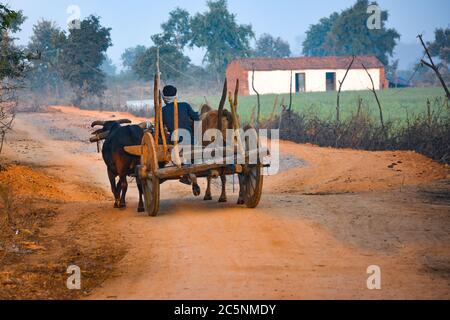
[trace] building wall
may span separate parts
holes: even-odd
[[[291,71],[255,71],[255,89],[261,94],[281,94],[290,92]],[[336,72],[336,91],[339,86],[339,81],[343,80],[346,70],[292,70],[292,89],[295,93],[295,73],[305,73],[306,92],[321,92],[326,91],[326,72]],[[352,69],[349,72],[342,88],[343,91],[351,91],[366,90],[373,87],[365,69]],[[384,68],[379,69],[368,69],[373,79],[376,91],[384,87]],[[252,71],[247,71],[245,77],[247,81],[248,93],[251,95],[257,94],[252,90]],[[242,92],[243,96],[246,93]]]
[[[249,89],[248,72],[242,68],[240,64],[234,61],[227,66],[226,74],[228,85],[228,90],[234,93],[236,81],[238,78],[240,81],[239,89],[240,91],[240,95],[247,96],[250,94]]]

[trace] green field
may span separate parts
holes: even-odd
[[[444,94],[443,88],[405,88],[403,89],[387,89],[378,92],[384,115],[385,121],[393,121],[400,125],[405,123],[408,114],[411,119],[414,115],[422,114],[427,112],[427,99],[430,99],[433,110],[438,110],[438,104],[442,105]],[[322,93],[305,93],[293,95],[293,110],[298,112],[318,115],[321,119],[334,119],[336,111],[336,104],[337,92],[324,92]],[[374,118],[379,119],[378,107],[373,93],[369,91],[359,91],[355,92],[341,92],[341,115],[342,119],[349,117],[352,113],[356,113],[358,104],[359,97],[363,98],[363,106]],[[252,110],[256,106],[257,100],[256,96],[251,96],[247,97],[240,97],[239,106],[239,113],[244,122],[251,118]],[[261,119],[265,119],[269,118],[272,111],[275,95],[263,95],[261,98]],[[197,109],[205,101],[204,97],[192,97],[187,100]],[[208,96],[207,100],[217,108],[221,96]],[[285,98],[285,104],[289,105],[289,94],[285,95],[281,95],[279,99],[279,105],[283,97]],[[435,101],[438,96],[441,100],[440,104]],[[449,110],[444,109],[448,115]],[[280,112],[279,106],[276,113]]]

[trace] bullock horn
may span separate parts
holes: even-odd
[[[131,120],[127,119],[123,119],[115,121],[120,124],[131,124],[132,122]]]
[[[96,126],[104,126],[105,122],[106,121],[94,121],[91,125],[92,128]]]
[[[154,127],[152,123],[148,121],[146,122],[145,122],[138,124],[139,127],[144,130],[153,130]]]
[[[223,112],[227,96],[227,78],[225,78],[224,83],[222,95],[219,105],[218,114],[218,120],[217,129],[220,131],[222,131],[222,121],[221,121],[223,114]]]

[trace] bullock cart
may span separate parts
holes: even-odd
[[[137,169],[137,174],[142,183],[145,207],[146,212],[151,216],[156,216],[159,210],[160,196],[160,184],[169,180],[178,180],[187,175],[194,175],[198,177],[216,177],[222,174],[231,175],[238,174],[241,195],[244,204],[249,208],[256,208],[260,202],[263,185],[263,168],[267,166],[263,164],[260,154],[267,151],[261,150],[257,132],[249,127],[257,142],[255,148],[245,139],[241,139],[239,118],[237,114],[239,81],[236,84],[234,96],[229,92],[228,98],[232,114],[234,135],[233,146],[214,149],[224,152],[220,153],[225,155],[223,161],[212,162],[208,160],[201,162],[196,161],[191,164],[182,163],[181,156],[186,160],[186,155],[180,155],[177,138],[173,138],[171,143],[169,143],[163,123],[161,94],[159,90],[158,79],[155,75],[154,87],[155,107],[155,117],[152,132],[145,132],[141,145],[125,147],[127,153],[140,157],[141,161]],[[218,112],[218,130],[222,133],[222,115],[227,97],[227,81],[225,81]],[[178,128],[178,103],[175,99],[174,106],[174,127],[176,132]],[[202,155],[207,146],[203,146],[191,152],[191,159],[197,159],[198,154]],[[246,132],[247,139],[249,131]]]

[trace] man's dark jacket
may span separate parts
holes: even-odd
[[[192,142],[194,137],[193,130],[193,121],[200,121],[200,117],[198,113],[194,111],[192,107],[187,103],[182,102],[178,104],[178,125],[179,129],[184,129],[189,131],[191,135]],[[171,134],[174,130],[174,105],[175,104],[171,103],[164,106],[162,110],[163,116],[163,120],[164,124],[168,129]]]

